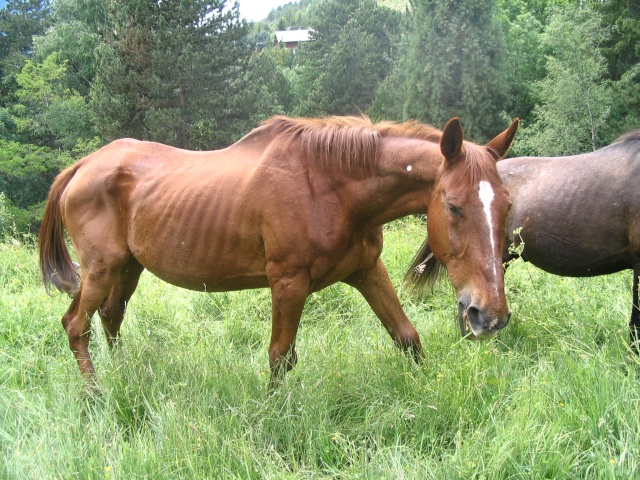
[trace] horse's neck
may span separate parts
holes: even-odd
[[[359,201],[363,209],[369,214],[371,224],[380,225],[411,214],[426,213],[427,207],[438,170],[442,162],[442,158],[438,145],[421,140],[398,138],[383,138],[380,147],[377,172],[367,181],[366,196]]]

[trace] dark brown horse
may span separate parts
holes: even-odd
[[[40,232],[40,261],[44,282],[75,296],[62,321],[82,374],[91,377],[94,370],[88,349],[91,317],[97,309],[110,345],[116,341],[127,304],[144,269],[177,286],[209,292],[266,287],[272,291],[272,332],[268,355],[273,377],[296,364],[295,339],[306,296],[340,280],[359,289],[396,343],[419,359],[423,355],[418,334],[404,313],[380,257],[383,224],[411,213],[428,213],[428,231],[436,257],[445,265],[459,296],[460,306],[477,336],[490,336],[507,324],[510,314],[505,297],[500,257],[509,198],[496,169],[496,160],[507,153],[517,128],[517,121],[485,147],[464,141],[459,119],[449,121],[442,132],[416,123],[374,125],[367,118],[293,119],[276,116],[230,147],[219,151],[191,152],[155,143],[126,140],[113,142],[61,172],[51,187]],[[80,263],[79,278],[64,240],[66,228]]]
[[[631,338],[634,343],[640,332],[640,313],[638,299],[638,278],[640,274],[640,131],[635,131],[621,137],[609,146],[587,154],[554,158],[532,157],[513,158],[500,162],[498,170],[510,193],[513,205],[506,222],[506,245],[524,243],[521,258],[548,272],[563,276],[584,277],[608,274],[627,269],[633,269],[633,302],[630,322]],[[521,228],[519,235],[512,232]],[[505,250],[505,261],[510,254]]]

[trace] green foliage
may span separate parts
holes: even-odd
[[[0,108],[0,139],[9,140],[13,140],[17,139],[16,130],[16,125],[14,117],[11,114],[8,109],[4,108]]]
[[[607,61],[609,72],[609,77],[614,81],[620,80],[624,74],[640,62],[640,50],[638,46],[640,42],[640,3],[636,1],[620,0],[611,0],[604,2],[591,0],[588,5],[602,15],[603,23],[611,29],[611,35],[604,40],[601,50]]]
[[[400,11],[405,11],[410,8],[411,0],[378,0],[378,3],[383,6],[388,8],[393,9]]]
[[[614,103],[609,124],[609,137],[613,138],[621,132],[625,132],[640,127],[640,87],[640,62],[624,73],[619,81],[613,84],[614,95],[613,93]]]
[[[309,24],[309,14],[318,2],[313,0],[300,0],[295,2],[291,2],[277,7],[270,12],[265,20],[267,24],[275,25],[277,30],[285,30],[297,28],[306,28]]]
[[[4,239],[7,234],[12,231],[13,223],[14,219],[11,213],[11,207],[10,203],[7,198],[5,192],[0,192],[0,238]]]
[[[356,2],[341,0],[325,0],[318,4],[311,19],[311,33],[312,41],[300,48],[300,61],[303,79],[307,96],[302,100],[297,112],[307,115],[330,114],[356,114],[366,111],[372,103],[378,86],[386,77],[390,69],[395,50],[395,37],[399,35],[400,17],[397,12],[380,6],[372,0],[360,0]]]
[[[399,122],[405,120],[404,107],[405,99],[407,94],[406,89],[409,66],[409,58],[407,54],[409,50],[410,34],[412,27],[412,18],[408,14],[401,17],[400,36],[394,41],[396,54],[396,58],[391,61],[390,69],[385,79],[379,84],[373,100],[367,112],[370,117],[377,121],[390,120]]]
[[[42,143],[51,146],[60,146],[66,149],[73,149],[79,141],[95,138],[97,134],[95,127],[96,119],[83,97],[65,85],[66,64],[58,62],[58,55],[54,52],[40,64],[34,64],[31,60],[27,61],[21,72],[15,77],[19,87],[16,92],[17,102],[13,107],[18,132],[34,143]]]
[[[293,61],[293,54],[290,50],[283,48],[265,48],[253,55],[248,68],[245,93],[243,100],[250,105],[251,124],[255,125],[276,113],[283,114],[291,111],[294,107],[294,97],[293,86],[286,74]]]
[[[602,23],[607,26],[610,35],[604,40],[600,50],[606,61],[608,77],[613,83],[614,94],[612,110],[608,120],[607,138],[615,138],[618,134],[640,126],[640,66],[640,9],[640,4],[636,1],[611,0],[606,2],[589,2],[590,6],[602,16]]]
[[[519,260],[508,269],[506,280],[513,319],[494,341],[461,342],[454,318],[457,310],[451,289],[443,285],[421,304],[403,297],[404,308],[420,332],[427,356],[420,367],[400,353],[357,291],[341,284],[319,292],[308,300],[298,338],[299,363],[276,393],[267,396],[270,299],[267,289],[208,295],[174,288],[145,273],[129,305],[120,348],[111,354],[96,318],[91,343],[98,371],[99,394],[85,394],[60,321],[71,300],[65,295],[46,297],[40,281],[35,247],[15,242],[0,243],[0,432],[0,477],[25,479],[84,478],[204,478],[297,479],[324,478],[465,479],[636,478],[640,470],[639,359],[627,350],[627,322],[631,300],[629,272],[590,279],[570,279],[548,275]],[[384,259],[397,286],[424,234],[424,225],[412,218],[386,226]]]
[[[230,6],[228,0],[149,3],[136,0],[111,4],[106,8],[101,47],[98,53],[100,67],[92,91],[92,105],[99,117],[103,135],[110,140],[124,135],[137,138],[156,140],[186,148],[218,148],[228,145],[230,134],[238,124],[243,122],[242,113],[236,111],[237,97],[242,94],[244,67],[250,53],[249,46],[242,41],[248,31],[246,23],[240,20],[237,6]]]
[[[534,84],[546,76],[545,63],[541,45],[544,25],[531,11],[527,11],[523,9],[514,12],[502,11],[502,23],[505,34],[506,52],[506,76],[511,94],[512,100],[508,110],[511,118],[518,117],[525,123],[532,119],[531,112],[535,108],[537,98],[534,91]],[[502,8],[506,7],[507,2],[503,2]],[[511,2],[507,5],[513,6]]]
[[[27,53],[31,46],[33,36],[43,32],[48,25],[49,17],[49,0],[8,0],[4,8],[0,10],[0,30],[2,34],[0,37],[0,54],[5,55],[10,51],[17,51],[21,53]]]
[[[415,0],[414,22],[408,52],[406,92],[404,107],[404,118],[416,118],[441,127],[453,116],[459,116],[463,123],[466,136],[477,141],[489,140],[504,125],[499,113],[507,107],[507,85],[505,71],[505,45],[500,25],[496,18],[497,0],[472,1],[444,0]]]
[[[33,57],[35,62],[41,63],[52,54],[56,54],[58,63],[65,66],[65,74],[64,78],[65,86],[70,90],[74,91],[87,98],[98,67],[95,57],[95,53],[100,43],[100,37],[96,32],[92,32],[85,23],[73,18],[67,19],[61,16],[59,5],[62,2],[56,2],[54,13],[55,24],[47,30],[46,35],[34,37],[34,48]]]
[[[412,117],[441,127],[451,116],[461,116],[467,137],[482,142],[504,128],[507,119],[518,116],[523,120],[512,154],[553,154],[581,152],[602,146],[626,131],[640,126],[640,27],[640,10],[635,2],[560,0],[356,0],[302,0],[274,9],[265,21],[250,25],[241,20],[233,1],[57,0],[50,6],[47,0],[10,0],[0,14],[0,140],[23,144],[26,150],[46,145],[69,158],[79,158],[111,140],[125,136],[154,140],[197,150],[226,147],[273,114],[318,116],[329,114],[367,114],[376,120],[403,120]],[[313,38],[295,51],[272,47],[274,29],[313,28]],[[37,221],[40,204],[13,206],[14,192],[6,192],[8,204],[23,221]]]
[[[403,107],[406,81],[405,70],[405,63],[399,60],[393,68],[390,73],[379,85],[374,98],[366,114],[376,121],[389,120],[399,122],[405,120]]]
[[[8,211],[18,230],[25,231],[38,225],[42,215],[42,207],[52,181],[60,170],[72,162],[72,158],[68,153],[28,144],[12,141],[0,140],[0,190],[3,194],[3,206]]]
[[[14,77],[20,70],[32,47],[33,36],[43,33],[49,24],[49,0],[8,0],[4,9],[0,9],[0,107],[6,107],[5,101],[11,97],[15,88]]]
[[[547,76],[533,85],[541,102],[532,110],[536,121],[522,132],[518,149],[525,149],[536,155],[569,155],[595,149],[607,144],[612,138],[604,138],[603,132],[611,111],[612,90],[605,78],[606,66],[605,60],[599,48],[609,35],[602,25],[600,16],[593,11],[574,8],[555,9],[542,37],[542,45],[547,53],[546,62]],[[573,32],[568,36],[567,31]]]

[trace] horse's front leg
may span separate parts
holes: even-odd
[[[375,264],[370,268],[356,272],[343,281],[354,287],[361,293],[380,320],[396,344],[413,357],[418,364],[424,357],[418,333],[403,311],[399,300],[382,260],[378,258]]]
[[[270,278],[270,282],[272,297],[272,331],[269,349],[269,361],[271,372],[269,387],[271,390],[284,375],[288,371],[294,367],[297,362],[297,355],[295,349],[295,340],[301,316],[310,287],[308,275],[304,274],[299,274],[291,277]]]

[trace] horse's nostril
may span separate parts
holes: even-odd
[[[467,316],[470,322],[471,323],[478,324],[480,321],[481,314],[478,308],[471,306],[470,305],[467,309]]]

